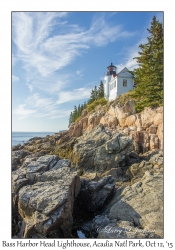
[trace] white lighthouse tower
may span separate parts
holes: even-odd
[[[107,67],[107,71],[105,76],[104,79],[104,88],[105,98],[108,99],[109,99],[110,92],[109,87],[109,83],[111,80],[112,75],[116,76],[116,68],[112,63],[111,61],[111,65]]]
[[[132,75],[126,67],[118,73],[116,75],[116,71],[117,69],[111,62],[111,65],[107,67],[107,72],[105,76],[104,77],[104,98],[110,101],[115,100],[118,96],[131,90],[134,88],[134,84]]]

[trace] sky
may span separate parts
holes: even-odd
[[[130,12],[99,12],[95,11],[91,12],[72,12],[12,12],[12,131],[53,132],[68,129],[68,124],[69,116],[75,105],[82,104],[89,99],[91,90],[96,86],[98,87],[106,72],[106,68],[112,62],[117,68],[117,73],[125,67],[131,70],[137,67],[137,63],[133,58],[138,55],[139,48],[139,44],[146,43],[148,34],[147,30],[150,26],[154,14],[160,22],[163,22],[163,12],[144,11]]]

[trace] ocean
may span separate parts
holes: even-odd
[[[21,145],[26,142],[30,139],[34,137],[46,137],[48,135],[52,135],[56,132],[12,132],[12,146],[14,146],[18,144],[22,144]]]

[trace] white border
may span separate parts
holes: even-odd
[[[164,86],[165,93],[164,116],[164,142],[165,148],[164,152],[165,166],[164,199],[165,218],[164,216],[165,227],[164,242],[168,241],[174,242],[174,221],[175,223],[174,189],[175,166],[174,159],[174,137],[175,117],[174,113],[175,87],[175,83],[172,76],[174,72],[174,34],[174,28],[175,18],[173,1],[162,1],[154,0],[140,1],[132,0],[117,2],[113,0],[109,2],[103,1],[96,1],[92,0],[84,1],[63,1],[51,0],[47,1],[35,0],[26,1],[14,0],[8,0],[4,1],[1,1],[0,6],[1,15],[0,16],[0,32],[1,36],[0,41],[0,49],[1,47],[0,60],[1,69],[0,80],[1,87],[0,96],[0,105],[1,127],[0,132],[1,174],[1,179],[0,183],[1,187],[0,212],[0,220],[1,224],[0,229],[0,241],[5,240],[9,242],[15,242],[11,238],[11,203],[10,199],[11,195],[11,182],[10,178],[11,174],[11,11],[84,11],[164,11],[164,25],[165,31],[164,35],[165,41],[164,55],[165,63],[164,61],[165,77]]]

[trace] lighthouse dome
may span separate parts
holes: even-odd
[[[110,64],[107,68],[107,75],[111,75],[116,74],[116,66],[113,65],[111,61],[111,66]]]

